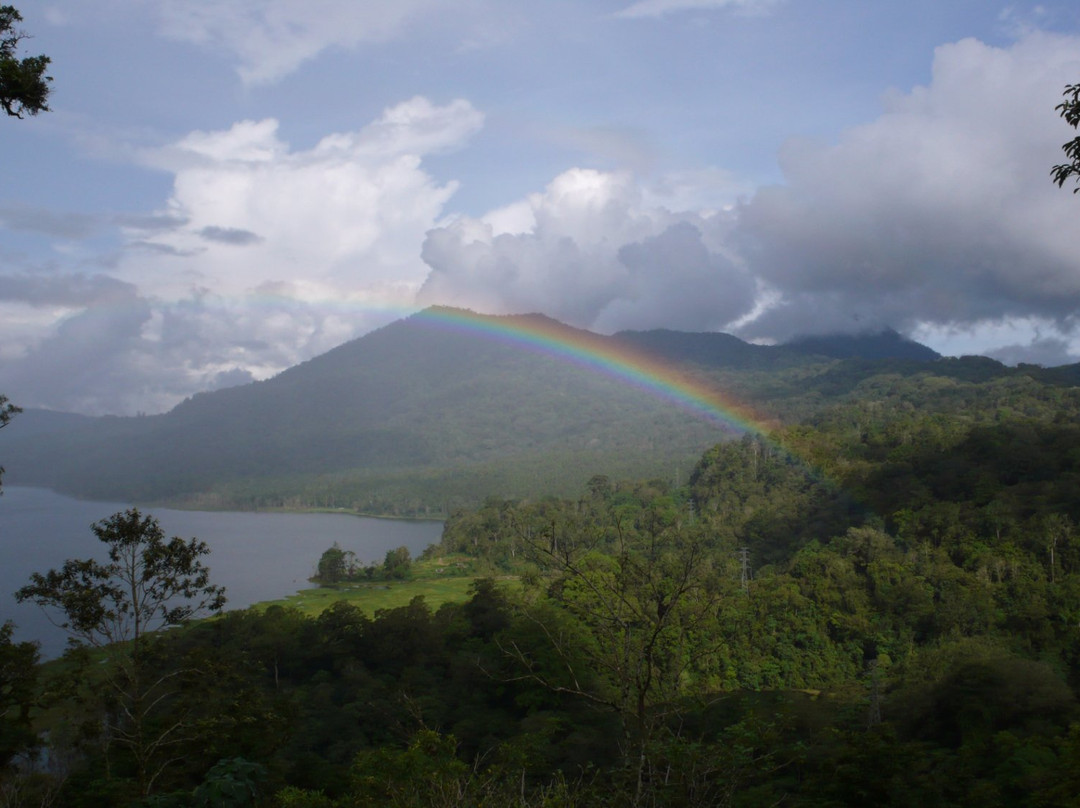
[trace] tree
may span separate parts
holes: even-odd
[[[229,759],[222,759],[208,771],[202,783],[189,793],[181,792],[153,797],[140,804],[146,808],[247,808],[256,804],[258,797],[258,783],[266,777],[265,767],[242,757],[236,757]]]
[[[6,396],[0,394],[0,428],[5,427],[10,421],[12,417],[22,411],[20,408],[10,403]],[[0,480],[2,480],[4,469],[0,465]]]
[[[384,574],[387,578],[402,579],[406,578],[410,572],[412,560],[410,552],[407,547],[402,546],[392,550],[387,551],[384,561],[383,570]]]
[[[33,116],[42,111],[48,111],[47,101],[50,91],[51,77],[44,74],[51,61],[49,57],[41,55],[19,59],[16,53],[19,43],[28,36],[15,27],[23,18],[17,9],[9,5],[0,6],[0,105],[9,116],[20,118],[25,114]]]
[[[219,611],[225,603],[224,588],[209,584],[209,570],[200,559],[210,552],[205,542],[174,537],[168,540],[156,519],[132,508],[95,523],[91,530],[107,547],[108,563],[92,560],[67,560],[61,569],[31,575],[31,583],[15,592],[17,601],[32,601],[49,613],[57,609],[61,616],[54,622],[69,633],[75,645],[103,648],[105,657],[100,676],[106,755],[110,744],[115,744],[131,754],[140,791],[147,795],[172,758],[168,751],[191,736],[183,714],[159,725],[154,719],[173,705],[180,682],[192,670],[154,670],[151,639],[154,630],[180,625],[203,611]]]
[[[6,426],[14,415],[22,411],[22,409],[10,403],[8,398],[0,393],[0,428]]]
[[[347,570],[346,557],[346,552],[335,542],[332,547],[326,550],[322,555],[318,563],[316,578],[320,583],[335,583],[341,581],[346,575]]]
[[[1080,135],[1067,143],[1063,144],[1062,149],[1070,162],[1054,166],[1051,172],[1052,180],[1061,188],[1070,177],[1077,177],[1077,187],[1073,189],[1073,193],[1080,191]],[[1066,122],[1075,129],[1080,125],[1080,84],[1067,85],[1063,93],[1066,100],[1055,107]]]
[[[157,519],[132,508],[95,523],[91,529],[100,541],[107,545],[108,563],[103,564],[95,560],[67,560],[61,569],[31,575],[31,583],[15,592],[18,602],[30,600],[44,609],[57,609],[64,615],[58,624],[77,641],[96,647],[130,641],[137,643],[148,633],[164,627],[180,625],[201,611],[218,611],[225,603],[224,588],[209,584],[209,570],[199,559],[210,552],[206,543],[193,538],[187,542],[177,536],[167,541]]]
[[[0,767],[5,766],[15,755],[32,747],[36,739],[30,720],[30,711],[34,704],[39,655],[36,643],[28,642],[16,642],[12,640],[14,625],[8,621],[0,625]]]
[[[522,537],[535,559],[553,574],[546,598],[522,609],[523,626],[529,626],[543,638],[534,648],[520,647],[514,638],[499,642],[505,654],[526,672],[509,677],[510,681],[531,681],[559,693],[573,695],[615,712],[621,725],[624,763],[633,780],[628,798],[631,805],[645,805],[652,764],[650,756],[662,732],[680,706],[680,699],[699,687],[698,662],[713,651],[719,595],[701,531],[683,530],[663,497],[639,511],[633,528],[615,519],[617,542],[608,553],[594,548],[595,537],[564,535],[557,542],[552,534]],[[537,650],[545,645],[550,649],[551,657]]]

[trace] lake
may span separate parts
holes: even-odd
[[[141,510],[156,517],[168,537],[197,538],[206,542],[212,551],[204,560],[211,571],[211,583],[225,586],[229,609],[243,608],[257,602],[280,598],[312,585],[306,579],[313,574],[321,553],[335,543],[355,553],[361,563],[381,562],[387,551],[405,545],[415,557],[441,537],[442,523],[365,518],[346,514],[301,514],[246,512],[208,512],[150,508]],[[39,640],[44,658],[60,655],[67,636],[51,624],[38,606],[15,603],[13,592],[30,581],[30,574],[60,567],[68,558],[104,558],[104,546],[90,530],[90,525],[130,506],[120,503],[78,501],[44,489],[5,486],[0,497],[0,621],[13,620],[16,624],[15,640]]]

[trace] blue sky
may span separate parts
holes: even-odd
[[[593,331],[662,328],[726,331],[765,343],[803,334],[893,327],[948,354],[975,353],[1052,365],[1080,361],[1080,198],[1050,184],[1049,171],[1074,133],[1054,112],[1065,84],[1080,81],[1080,9],[1072,2],[1007,4],[977,0],[608,0],[526,3],[510,0],[48,0],[22,5],[26,53],[52,56],[52,110],[33,119],[0,121],[0,390],[18,404],[95,413],[159,412],[193,393],[268,376],[430,303],[458,305],[489,313],[538,311]]]

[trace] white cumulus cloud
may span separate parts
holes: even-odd
[[[786,184],[750,192],[723,169],[681,172],[645,183],[631,174],[576,168],[557,176],[545,190],[476,218],[460,217],[428,234],[422,257],[432,268],[419,300],[494,312],[541,311],[583,327],[608,331],[626,328],[730,329],[747,338],[780,341],[797,335],[892,328],[914,335],[935,335],[943,349],[960,341],[945,334],[1001,335],[1001,348],[1012,358],[1023,348],[1008,328],[1009,322],[1040,322],[1037,355],[1043,358],[1069,344],[1073,357],[1079,353],[1080,251],[1076,249],[1077,199],[1050,182],[1050,167],[1061,160],[1061,144],[1075,135],[1054,110],[1064,86],[1080,76],[1080,38],[1031,31],[1008,47],[996,47],[971,39],[938,47],[929,84],[889,95],[879,118],[843,132],[831,143],[791,139],[780,156]]]
[[[63,279],[66,298],[56,296],[57,281],[29,273],[9,290],[7,307],[67,307],[41,330],[41,317],[27,316],[5,375],[13,384],[47,375],[58,383],[39,387],[38,399],[26,404],[92,412],[158,411],[191,393],[240,379],[266,377],[383,324],[411,308],[428,271],[419,254],[426,232],[439,221],[457,183],[436,181],[421,165],[426,156],[462,146],[483,124],[483,115],[465,100],[438,105],[419,96],[390,108],[362,130],[328,135],[308,150],[295,150],[280,138],[276,120],[242,121],[223,131],[192,132],[169,147],[144,155],[144,161],[174,174],[172,194],[161,212],[129,221],[127,246],[103,276]]]
[[[386,295],[388,305],[410,298],[427,273],[417,251],[425,232],[436,222],[457,184],[436,182],[420,165],[425,155],[461,146],[482,124],[483,116],[465,100],[439,106],[419,97],[386,110],[382,117],[360,131],[328,135],[307,151],[294,151],[278,137],[276,120],[239,122],[226,131],[193,133],[147,158],[176,172],[168,214],[182,225],[140,238],[144,252],[124,259],[115,274],[162,298],[181,298],[202,287],[226,296],[242,296],[264,283],[285,282],[310,288],[309,296]],[[157,257],[147,257],[146,248],[156,249]]]
[[[419,297],[420,302],[462,306],[488,312],[542,312],[577,326],[607,331],[662,327],[673,324],[696,330],[716,330],[746,314],[753,306],[755,286],[739,264],[710,240],[716,223],[693,213],[677,213],[646,203],[647,193],[631,175],[575,168],[560,175],[542,192],[479,219],[461,218],[428,234],[423,254],[432,271]]]

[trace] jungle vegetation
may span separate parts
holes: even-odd
[[[595,473],[573,496],[497,497],[451,514],[441,539],[403,575],[456,575],[451,559],[468,559],[469,594],[433,607],[419,597],[400,607],[365,610],[344,598],[315,614],[280,605],[233,612],[144,637],[138,658],[142,680],[171,683],[140,721],[147,738],[175,726],[176,743],[141,758],[115,734],[127,725],[102,657],[80,648],[48,665],[33,664],[35,649],[0,632],[0,759],[7,804],[99,806],[606,806],[1074,805],[1080,779],[1080,390],[1065,377],[1035,368],[1007,372],[983,360],[944,361],[932,365],[845,364],[805,384],[804,400],[820,392],[821,403],[771,434],[720,441],[704,452],[680,485],[665,477],[631,480]],[[338,550],[325,558],[330,576],[354,574]]]

